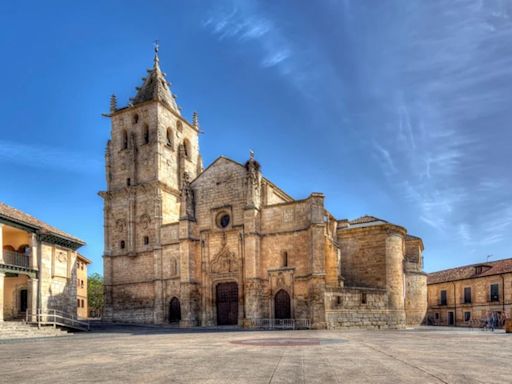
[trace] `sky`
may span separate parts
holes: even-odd
[[[508,1],[374,1],[350,0],[294,1],[214,0],[160,1],[100,1],[77,2],[51,1],[0,2],[0,70],[3,90],[0,94],[0,200],[88,242],[80,251],[93,261],[89,271],[102,273],[103,231],[102,199],[96,193],[105,189],[104,153],[111,122],[101,114],[108,112],[110,94],[116,93],[119,105],[126,105],[152,62],[154,40],[160,40],[160,62],[187,119],[198,110],[202,131],[200,144],[205,166],[221,155],[245,162],[252,148],[266,176],[298,200],[318,191],[326,194],[326,207],[335,217],[352,219],[367,214],[407,227],[409,233],[423,238],[426,272],[467,264],[512,257],[512,106],[512,3]]]

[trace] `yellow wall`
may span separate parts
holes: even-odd
[[[18,277],[5,277],[4,280],[3,295],[4,293],[4,319],[8,320],[18,315],[19,308],[20,302],[19,291],[22,289],[28,289],[28,277],[23,275],[19,275]],[[27,298],[27,306],[29,304]]]
[[[77,260],[77,316],[81,318],[88,318],[88,307],[87,298],[88,300],[87,291],[87,264],[84,260],[79,257]],[[78,305],[78,300],[80,300],[80,305]]]
[[[3,230],[3,246],[12,245],[17,251],[19,246],[26,244],[31,245],[31,238],[30,234],[21,230],[11,227],[4,225]]]

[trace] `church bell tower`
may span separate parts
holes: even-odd
[[[161,226],[179,221],[180,217],[183,185],[188,185],[202,170],[202,160],[200,155],[198,142],[199,126],[197,113],[193,114],[191,124],[182,115],[165,73],[161,71],[158,46],[155,46],[153,65],[142,79],[143,83],[137,90],[135,97],[131,98],[127,106],[118,107],[116,97],[112,96],[110,105],[111,137],[107,144],[105,155],[107,190],[99,194],[104,200],[104,229],[105,233],[104,256],[107,316],[112,309],[112,274],[114,258],[120,256],[127,256],[125,263],[129,269],[130,256],[143,256],[158,259],[161,255]],[[155,267],[153,276],[147,276],[148,280],[155,281],[155,288],[158,283],[159,276]],[[159,303],[155,302],[155,313]],[[119,268],[115,266],[116,274]]]

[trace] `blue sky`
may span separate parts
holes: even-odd
[[[266,176],[296,198],[303,198],[313,191],[325,192],[327,208],[338,218],[355,218],[367,213],[407,227],[410,233],[424,238],[426,271],[486,260],[490,253],[494,259],[512,257],[512,144],[512,18],[512,4],[508,1],[286,1],[197,1],[0,2],[0,70],[2,77],[0,139],[1,200],[87,241],[82,253],[94,261],[91,271],[102,272],[103,229],[102,202],[96,193],[105,188],[103,158],[110,125],[100,114],[108,111],[110,94],[116,93],[120,104],[126,104],[152,62],[152,41],[160,40],[160,60],[186,117],[197,109],[204,132],[199,141],[206,166],[221,154],[243,162],[253,148]]]

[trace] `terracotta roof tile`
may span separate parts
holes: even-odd
[[[74,242],[84,245],[85,243],[84,241],[67,233],[56,228],[43,222],[36,218],[22,211],[12,207],[4,203],[0,202],[0,216],[31,227],[45,231],[49,232],[60,237],[71,240]]]
[[[433,284],[471,278],[480,277],[512,272],[512,258],[508,259],[505,259],[492,262],[481,263],[458,267],[440,271],[428,274],[427,283],[429,284]],[[477,275],[476,271],[478,266],[483,266],[483,271]]]

